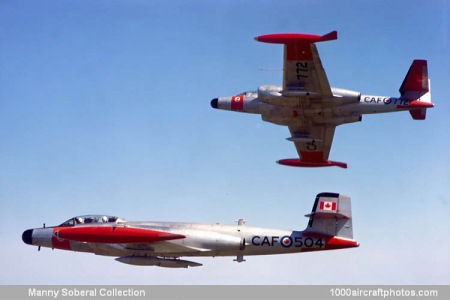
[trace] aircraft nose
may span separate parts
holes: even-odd
[[[218,107],[218,98],[215,98],[211,100],[211,107],[217,109]]]
[[[29,245],[32,245],[32,237],[33,229],[28,229],[23,232],[22,237],[23,242]]]

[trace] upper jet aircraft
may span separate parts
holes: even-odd
[[[358,122],[362,120],[362,114],[380,113],[402,111],[408,110],[414,120],[424,120],[426,116],[426,110],[435,106],[431,101],[430,90],[426,60],[414,60],[399,90],[400,97],[391,97],[363,95],[359,92],[337,88],[331,88],[321,62],[315,43],[337,39],[337,32],[333,31],[322,36],[309,34],[287,33],[262,35],[255,38],[256,41],[268,43],[284,44],[283,79],[283,86],[260,86],[257,91],[246,92],[230,97],[215,98],[211,102],[212,108],[242,112],[260,114],[263,120],[279,125],[288,126],[291,136],[288,140],[294,142],[300,159],[288,159],[278,160],[279,164],[298,167],[316,167],[335,166],[347,168],[347,163],[332,161],[328,159],[336,126],[347,123]]]

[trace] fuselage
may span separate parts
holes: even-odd
[[[245,92],[235,96],[229,97],[216,98],[211,101],[211,107],[218,109],[257,114],[261,115],[263,120],[269,122],[279,125],[288,126],[295,124],[299,125],[303,121],[311,122],[315,125],[331,125],[335,126],[347,123],[357,122],[361,120],[363,114],[371,114],[392,112],[423,108],[433,106],[432,104],[420,102],[415,99],[403,97],[392,97],[368,95],[362,95],[358,92],[337,88],[332,88],[333,97],[329,98],[316,98],[316,95],[302,92],[289,91],[289,93],[283,92],[281,86],[260,86],[257,91],[253,91]]]
[[[88,215],[72,217],[58,226],[30,229],[23,232],[22,237],[25,244],[58,249],[94,253],[98,255],[117,256],[116,260],[125,264],[181,268],[200,266],[201,264],[195,262],[178,259],[183,256],[235,256],[238,262],[244,261],[244,256],[259,255],[281,254],[350,248],[359,246],[358,242],[353,240],[351,206],[350,197],[342,194],[323,192],[316,196],[311,213],[305,216],[309,218],[306,229],[302,231],[276,229],[246,226],[244,219],[239,219],[237,224],[233,226],[229,225],[175,222],[131,222],[114,216],[98,215]]]
[[[24,232],[23,239],[25,243],[43,247],[84,252],[90,252],[101,255],[118,256],[148,256],[169,257],[192,256],[239,256],[277,254],[348,248],[358,246],[356,241],[349,239],[324,235],[306,231],[294,231],[254,227],[243,225],[229,226],[231,225],[163,222],[131,222],[123,221],[113,225],[109,224],[101,224],[95,226],[109,226],[139,228],[185,236],[185,238],[157,242],[147,245],[143,243],[130,246],[125,244],[111,243],[79,242],[58,238],[58,231],[66,227],[61,226],[32,229]],[[92,226],[88,224],[74,225],[80,228]]]

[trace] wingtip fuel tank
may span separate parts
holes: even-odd
[[[126,264],[138,266],[156,266],[168,268],[184,268],[202,266],[202,264],[196,262],[185,260],[177,259],[163,258],[144,256],[124,256],[114,259],[117,261]]]

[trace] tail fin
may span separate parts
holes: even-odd
[[[351,203],[351,197],[334,193],[319,193],[316,197],[311,214],[306,215],[309,219],[308,225],[305,231],[346,238],[353,239]]]
[[[401,97],[410,100],[408,108],[411,115],[414,120],[425,120],[426,116],[426,109],[435,106],[431,101],[430,89],[430,81],[428,78],[427,60],[414,60],[410,67],[406,76],[399,90]]]

